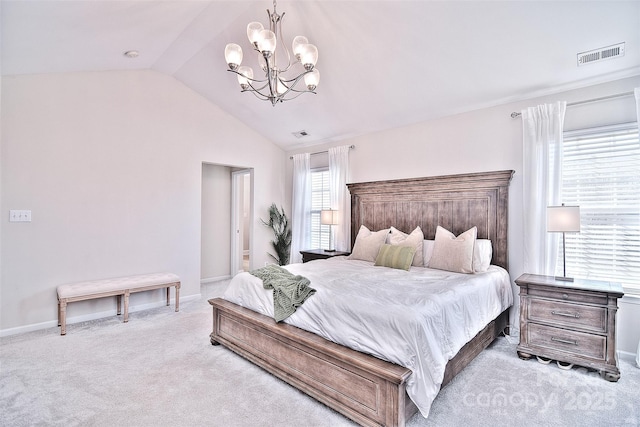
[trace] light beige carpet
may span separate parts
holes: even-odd
[[[211,310],[206,298],[219,295],[224,288],[223,284],[203,287],[203,299],[181,304],[181,311],[176,314],[170,306],[130,314],[130,322],[124,325],[118,316],[69,326],[67,336],[62,337],[55,328],[0,339],[0,426],[353,426],[352,422],[221,346],[211,346],[208,335],[211,329]],[[640,370],[627,361],[621,361],[622,379],[617,383],[609,383],[583,368],[563,371],[552,365],[542,365],[534,360],[522,361],[516,357],[515,344],[501,337],[442,391],[434,403],[429,420],[417,415],[408,422],[408,426],[569,426],[578,425],[619,426],[640,424]]]

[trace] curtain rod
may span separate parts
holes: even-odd
[[[573,102],[571,103],[567,103],[567,107],[588,103],[595,102],[623,97],[634,95],[634,91],[632,91],[596,98]],[[510,117],[515,118],[521,116],[521,112],[512,112]]]
[[[323,150],[325,151],[313,152],[315,153],[310,153],[310,155],[316,155],[321,154],[328,153],[328,150]],[[355,147],[355,145],[349,145],[349,149],[354,149]],[[293,159],[293,156],[290,156],[290,159]]]

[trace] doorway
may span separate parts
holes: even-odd
[[[240,271],[245,271],[251,268],[251,246],[253,231],[252,223],[253,219],[253,170],[225,165],[202,163],[201,224],[201,284],[212,283],[232,277]]]

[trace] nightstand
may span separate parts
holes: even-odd
[[[615,335],[617,300],[624,295],[621,285],[617,283],[580,279],[570,282],[556,280],[554,277],[529,274],[524,274],[514,281],[520,288],[520,343],[517,348],[518,356],[523,359],[537,356],[591,368],[599,371],[601,376],[609,381],[616,382],[620,377],[616,354]]]
[[[330,258],[336,256],[343,256],[350,255],[350,252],[336,251],[327,251],[323,249],[314,249],[310,250],[299,251],[302,255],[303,259],[303,263],[313,260],[320,259],[325,259]]]

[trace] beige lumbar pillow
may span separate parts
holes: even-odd
[[[423,249],[424,234],[419,226],[414,229],[409,235],[399,230],[392,226],[390,229],[390,233],[388,239],[389,244],[397,246],[407,246],[415,248],[415,255],[413,259],[412,266],[424,267]]]
[[[432,268],[461,273],[474,273],[473,262],[474,248],[477,235],[477,229],[475,226],[456,237],[453,233],[439,226],[436,230],[433,253],[429,262],[429,267]]]
[[[348,259],[369,261],[374,263],[381,247],[385,242],[389,230],[387,229],[374,232],[370,231],[366,226],[362,225],[359,230],[352,252]]]

